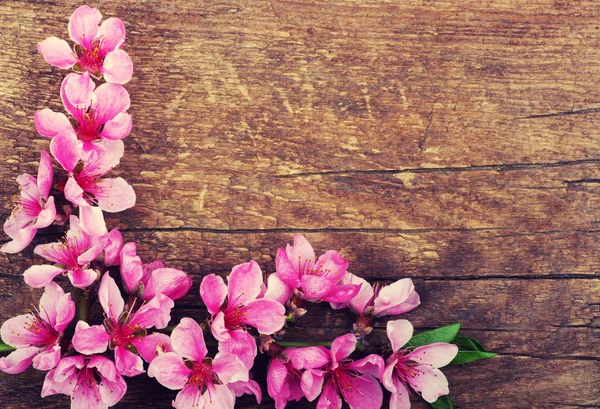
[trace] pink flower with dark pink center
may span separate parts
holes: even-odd
[[[75,44],[72,50],[67,42],[56,37],[50,37],[38,44],[38,51],[48,63],[62,69],[72,69],[77,72],[86,72],[99,79],[103,77],[109,83],[125,84],[131,79],[133,71],[133,64],[127,53],[121,49],[125,41],[126,32],[123,22],[117,18],[110,18],[106,20],[99,26],[102,16],[97,9],[84,5],[76,9],[71,16],[68,26],[69,36]]]
[[[166,296],[159,294],[148,302],[141,303],[135,298],[131,305],[126,305],[115,282],[106,272],[99,287],[98,297],[105,314],[104,324],[91,326],[83,321],[78,321],[73,339],[73,345],[78,352],[88,355],[103,353],[109,347],[114,350],[116,367],[119,374],[127,376],[135,376],[144,372],[142,360],[138,353],[148,362],[152,361],[155,357],[157,343],[162,342],[159,336],[147,335],[147,329],[153,327],[160,329],[165,328],[170,320],[170,312],[175,303]]]
[[[183,318],[173,331],[171,335],[171,341],[174,352],[159,354],[150,364],[148,370],[148,376],[156,378],[159,383],[172,390],[181,390],[173,403],[173,407],[180,409],[196,408],[201,409],[233,409],[237,393],[241,391],[229,385],[239,382],[248,382],[248,368],[234,355],[227,353],[219,352],[214,359],[207,357],[207,351],[201,327],[191,318]]]
[[[37,112],[34,116],[34,122],[40,135],[51,138],[50,150],[59,163],[68,171],[72,171],[79,159],[87,161],[91,152],[96,151],[123,151],[122,139],[130,134],[132,127],[132,116],[126,112],[130,106],[130,98],[128,93],[121,85],[106,83],[96,87],[88,73],[67,75],[61,84],[61,97],[65,110],[71,115],[70,119],[62,113],[53,111],[47,108]]]
[[[410,389],[420,393],[424,400],[430,403],[435,402],[439,397],[449,393],[448,382],[443,373],[438,369],[449,364],[459,352],[456,345],[440,342],[411,349],[401,349],[410,340],[413,334],[413,326],[408,320],[397,320],[387,322],[387,334],[394,352],[387,360],[387,365],[381,374],[381,379],[385,388],[391,392],[390,409],[409,409],[411,405],[409,399]]]
[[[331,346],[331,362],[323,369],[308,369],[303,373],[301,385],[303,391],[308,400],[312,401],[321,395],[317,404],[317,409],[333,409],[342,407],[342,396],[352,409],[368,409],[381,407],[383,398],[383,392],[377,379],[384,366],[383,358],[377,355],[372,354],[358,361],[353,361],[348,358],[355,349],[357,341],[353,334],[346,334],[335,339]]]
[[[31,243],[38,229],[46,227],[55,222],[56,212],[53,196],[49,196],[53,178],[52,160],[46,151],[42,150],[37,178],[28,174],[22,174],[16,178],[19,184],[20,192],[13,211],[4,224],[4,231],[12,240],[2,246],[0,250],[6,253],[18,253]]]
[[[120,150],[98,152],[93,150],[88,161],[84,163],[80,162],[78,166],[70,170],[69,177],[64,188],[65,197],[72,203],[79,207],[80,212],[81,228],[87,233],[93,235],[101,235],[106,234],[107,230],[102,211],[113,213],[122,211],[135,205],[136,197],[134,190],[123,178],[104,178],[105,174],[118,164],[123,154],[123,145],[120,145]]]
[[[267,387],[269,395],[275,400],[275,405],[276,409],[284,409],[289,401],[299,401],[304,395],[301,386],[302,373],[304,369],[314,369],[321,368],[330,362],[330,353],[325,347],[315,346],[314,347],[292,348],[285,349],[289,361],[283,362],[277,359],[272,359],[269,363],[267,374]]]
[[[413,282],[410,278],[401,279],[389,285],[384,285],[377,283],[372,286],[365,280],[351,273],[347,273],[343,281],[346,284],[360,284],[361,288],[357,295],[348,302],[344,303],[331,303],[332,308],[337,309],[349,307],[355,314],[379,317],[389,315],[396,315],[408,312],[417,307],[420,303],[420,299],[418,294],[415,290]]]
[[[114,363],[104,356],[85,356],[78,355],[63,358],[54,369],[47,373],[42,389],[42,397],[58,394],[63,394],[71,397],[71,409],[105,409],[118,403],[124,395],[127,389],[127,385],[122,376],[116,372]]]
[[[35,265],[27,269],[24,273],[24,279],[27,284],[33,287],[38,288],[45,286],[61,273],[66,273],[73,286],[80,288],[84,288],[92,284],[98,277],[97,272],[90,268],[90,263],[96,259],[103,251],[108,241],[107,235],[101,236],[90,236],[81,229],[80,222],[76,216],[70,216],[70,227],[63,242],[50,243],[36,246],[34,253],[56,264],[54,265]]]
[[[323,301],[341,303],[351,300],[360,290],[360,284],[344,284],[343,282],[348,264],[336,251],[330,250],[316,259],[313,248],[303,235],[295,235],[293,246],[287,245],[286,249],[278,248],[276,259],[276,274],[284,283],[302,297],[310,301],[318,302]]]
[[[158,294],[163,294],[175,301],[187,294],[192,285],[192,280],[190,276],[183,271],[171,268],[166,268],[162,261],[156,260],[148,264],[143,264],[140,258],[136,254],[136,244],[132,242],[124,245],[120,254],[121,275],[125,288],[128,293],[135,293],[145,300],[149,300]]]
[[[13,374],[22,372],[32,364],[36,369],[47,371],[55,367],[60,360],[61,352],[60,342],[64,331],[74,317],[75,311],[75,305],[69,293],[65,294],[58,284],[52,282],[45,285],[45,290],[40,300],[39,308],[28,314],[18,316],[5,321],[0,330],[0,334],[3,342],[17,349],[5,357],[0,358],[0,370],[7,373]]]
[[[228,286],[221,277],[211,274],[204,277],[200,287],[200,295],[212,316],[211,331],[213,335],[219,342],[219,351],[234,353],[250,368],[257,353],[255,338],[245,330],[249,327],[254,327],[262,334],[272,334],[280,330],[285,322],[285,307],[275,300],[257,298],[261,293],[261,288],[263,284],[263,275],[261,269],[254,260],[234,267],[228,278]]]

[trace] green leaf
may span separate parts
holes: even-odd
[[[454,407],[449,395],[445,395],[440,397],[434,402],[429,404],[432,408],[437,409],[454,409]]]
[[[11,352],[15,350],[16,348],[13,347],[2,342],[0,342],[0,353],[5,352]]]
[[[484,347],[479,343],[473,339],[469,337],[461,335],[457,335],[450,343],[454,344],[463,349],[474,351],[478,351],[485,352]]]
[[[496,353],[485,352],[481,351],[459,351],[456,356],[451,362],[450,364],[463,364],[480,360],[484,359],[488,359],[493,357],[497,355]]]
[[[460,323],[450,325],[421,333],[413,336],[404,347],[417,347],[431,344],[437,342],[443,342],[450,343],[456,336],[460,328]]]

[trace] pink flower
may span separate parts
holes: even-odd
[[[109,83],[125,84],[131,79],[133,71],[133,64],[127,53],[121,49],[125,41],[125,28],[123,22],[117,18],[106,19],[99,28],[98,26],[103,16],[97,9],[84,5],[75,10],[70,19],[68,26],[69,35],[75,45],[72,51],[67,42],[56,37],[51,37],[38,44],[38,51],[48,63],[62,69],[72,68],[77,72],[87,72],[99,79],[103,77]]]
[[[192,285],[192,280],[190,276],[183,271],[171,268],[166,268],[160,259],[148,264],[143,264],[140,258],[136,254],[136,244],[132,242],[124,245],[120,253],[121,275],[127,293],[140,292],[144,300],[150,300],[158,294],[163,294],[175,301],[187,294]]]
[[[46,151],[42,150],[37,178],[27,174],[22,174],[16,178],[20,188],[20,195],[11,215],[4,223],[4,231],[12,240],[2,246],[0,250],[6,253],[18,253],[31,243],[38,229],[49,226],[55,220],[56,212],[53,196],[49,196],[53,178],[52,160]]]
[[[287,286],[293,289],[302,297],[315,302],[324,301],[341,303],[346,302],[353,298],[360,290],[360,284],[342,284],[348,264],[336,251],[330,250],[316,259],[313,248],[303,235],[295,235],[293,246],[287,245],[286,249],[280,248],[277,253],[276,260],[276,274]]]
[[[104,151],[100,152],[96,151],[92,152],[88,161],[71,170],[64,189],[65,197],[73,204],[79,206],[80,211],[81,227],[86,233],[93,235],[104,235],[107,231],[102,210],[112,213],[123,211],[135,205],[136,197],[134,190],[123,178],[103,178],[108,171],[118,164],[123,154],[123,145],[121,144],[118,150]]]
[[[27,269],[24,273],[24,281],[32,287],[39,288],[44,286],[53,280],[59,274],[66,273],[74,287],[84,288],[92,284],[98,277],[96,271],[90,268],[90,263],[102,253],[107,243],[107,236],[90,236],[81,229],[79,219],[75,216],[70,216],[70,227],[64,242],[50,243],[36,246],[34,253],[56,264],[54,265],[35,265]]]
[[[108,83],[102,84],[96,88],[88,73],[81,74],[69,74],[63,81],[61,87],[61,97],[66,111],[72,116],[70,120],[63,113],[55,112],[47,108],[37,112],[34,116],[34,122],[39,133],[43,136],[53,138],[50,145],[51,151],[56,158],[67,171],[71,171],[79,159],[87,160],[91,151],[116,150],[122,150],[123,140],[132,130],[132,116],[126,112],[130,106],[130,98],[128,93],[121,85]]]
[[[351,273],[347,273],[343,280],[344,284],[360,284],[361,288],[358,294],[348,302],[344,303],[331,303],[332,308],[336,309],[349,307],[355,313],[361,315],[368,315],[378,317],[388,315],[398,315],[409,311],[417,307],[420,303],[419,294],[415,291],[413,282],[410,278],[401,279],[389,285],[385,286],[376,283],[373,288],[366,280]]]
[[[328,409],[341,408],[342,404],[340,393],[352,409],[365,409],[380,408],[382,404],[383,393],[377,378],[384,366],[384,361],[380,356],[372,354],[358,361],[353,361],[347,358],[355,349],[357,341],[353,334],[346,334],[335,339],[331,346],[331,361],[324,370],[316,369],[308,369],[303,373],[301,385],[303,391],[308,400],[312,401],[322,394],[317,404],[317,409]]]
[[[17,349],[7,356],[0,358],[0,370],[7,373],[13,374],[22,372],[32,364],[36,369],[47,371],[55,367],[60,360],[61,352],[60,341],[64,331],[74,317],[75,311],[75,305],[71,298],[70,294],[66,294],[58,284],[51,282],[46,285],[45,290],[40,300],[39,309],[28,314],[18,316],[5,321],[0,330],[0,335],[5,343]]]
[[[330,362],[330,353],[325,347],[313,346],[315,347],[293,348],[288,348],[285,351],[290,360],[285,363],[277,359],[272,359],[269,363],[267,375],[267,387],[269,395],[275,400],[275,405],[276,409],[284,409],[289,401],[299,401],[304,395],[301,386],[302,370],[321,368]]]
[[[127,386],[122,376],[116,372],[114,363],[107,358],[102,356],[83,357],[79,355],[63,358],[54,369],[47,373],[42,389],[42,397],[57,394],[64,394],[71,397],[71,409],[105,409],[118,403],[126,392]]]
[[[201,328],[195,321],[189,318],[182,318],[181,322],[176,326],[171,335],[172,346],[175,352],[169,352],[161,354],[150,363],[148,370],[148,376],[156,378],[159,383],[172,390],[181,390],[173,403],[174,408],[183,409],[195,408],[202,409],[230,409],[234,407],[236,393],[232,392],[229,386],[232,382],[248,382],[248,370],[245,366],[235,355],[219,352],[214,359],[207,357],[207,350]]]
[[[163,295],[159,294],[147,303],[143,304],[139,309],[133,308],[138,304],[134,301],[132,306],[126,306],[115,281],[106,272],[102,279],[98,293],[98,297],[104,311],[105,319],[103,325],[89,326],[85,321],[78,321],[73,339],[73,345],[78,352],[88,355],[103,353],[109,347],[114,350],[116,369],[119,374],[127,376],[135,376],[144,372],[142,359],[137,355],[138,351],[147,362],[153,361],[155,355],[157,342],[162,340],[147,335],[147,329],[153,327],[158,329],[165,328],[170,320],[170,310],[175,305],[171,299]]]
[[[200,295],[212,316],[211,331],[213,335],[219,342],[219,351],[233,353],[239,356],[242,361],[250,368],[257,352],[255,339],[245,330],[248,326],[256,328],[261,334],[272,334],[280,330],[285,322],[285,308],[279,302],[268,299],[256,299],[260,295],[263,282],[262,270],[254,260],[234,267],[228,278],[228,286],[221,277],[211,274],[204,277],[200,287]]]
[[[447,366],[457,354],[459,348],[455,345],[441,342],[415,348],[414,350],[401,348],[411,339],[413,332],[413,325],[406,320],[387,321],[387,334],[394,352],[387,360],[387,365],[381,375],[381,379],[385,388],[391,392],[390,409],[410,409],[409,392],[409,387],[415,391],[420,393],[424,400],[430,403],[435,402],[439,397],[449,393],[448,383],[446,377],[438,368]]]

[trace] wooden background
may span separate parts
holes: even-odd
[[[155,256],[194,275],[193,291],[180,302],[175,316],[206,317],[197,292],[201,277],[209,272],[227,273],[233,265],[253,258],[272,273],[275,251],[303,231],[318,251],[338,248],[350,261],[350,271],[370,279],[413,278],[424,302],[407,317],[420,329],[462,321],[465,332],[499,355],[496,359],[446,370],[456,408],[600,408],[600,86],[600,2],[593,0],[309,0],[287,1],[240,0],[190,1],[93,1],[105,17],[119,16],[129,30],[125,48],[134,60],[135,74],[127,88],[131,95],[134,130],[126,140],[126,154],[116,171],[133,185],[139,197],[135,208],[107,219],[110,226],[121,228],[128,240],[136,240],[146,262]],[[62,111],[58,89],[66,72],[50,67],[35,51],[38,42],[51,35],[67,39],[67,21],[79,1],[1,1],[0,10],[0,185],[2,220],[8,216],[19,172],[36,172],[40,149],[49,143],[35,132],[33,113],[46,107]],[[41,293],[26,287],[20,274],[30,265],[41,261],[30,248],[19,256],[0,255],[0,322],[26,311]],[[43,374],[31,369],[21,376],[0,375],[0,398],[2,408],[60,408],[69,406],[63,395],[39,399]],[[351,315],[314,307],[293,339],[329,340],[348,331]],[[168,408],[174,393],[143,376],[129,381],[129,392],[117,408]],[[251,399],[240,400],[239,408],[273,407],[264,387],[265,403],[257,407]],[[289,408],[315,407],[303,401]],[[427,407],[415,400],[414,409]]]

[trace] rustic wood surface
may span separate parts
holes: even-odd
[[[115,173],[130,181],[138,194],[136,208],[107,218],[109,226],[122,228],[127,239],[138,241],[142,258],[158,257],[193,274],[195,283],[189,295],[179,302],[174,316],[205,317],[197,291],[200,278],[209,272],[226,273],[234,265],[252,258],[271,273],[275,250],[303,231],[318,250],[339,249],[350,261],[350,270],[369,279],[413,278],[424,303],[406,316],[420,329],[462,321],[464,331],[500,355],[491,360],[446,370],[456,408],[600,408],[600,48],[600,2],[593,0],[299,0],[93,1],[105,17],[120,16],[129,32],[125,48],[134,60],[135,75],[127,87],[131,95],[135,129],[125,141],[127,153]],[[2,220],[8,216],[19,172],[35,172],[40,149],[49,143],[35,132],[32,115],[44,107],[62,111],[58,91],[65,72],[48,66],[35,51],[36,43],[51,35],[67,38],[67,21],[79,1],[1,1],[0,13],[0,187]],[[0,255],[0,322],[26,311],[41,293],[24,285],[21,273],[38,260],[30,248],[18,256]],[[43,374],[32,369],[19,376],[0,374],[0,399],[2,408],[68,408],[68,397],[39,398]],[[315,306],[293,338],[328,340],[349,330],[351,315]],[[129,392],[117,408],[167,408],[175,394],[143,376],[130,381]],[[263,405],[241,398],[238,408],[267,408],[273,405],[264,388]],[[289,408],[315,407],[304,401]],[[413,408],[427,407],[416,399]],[[384,322],[375,331],[382,336]],[[35,243],[50,239],[51,232]]]

